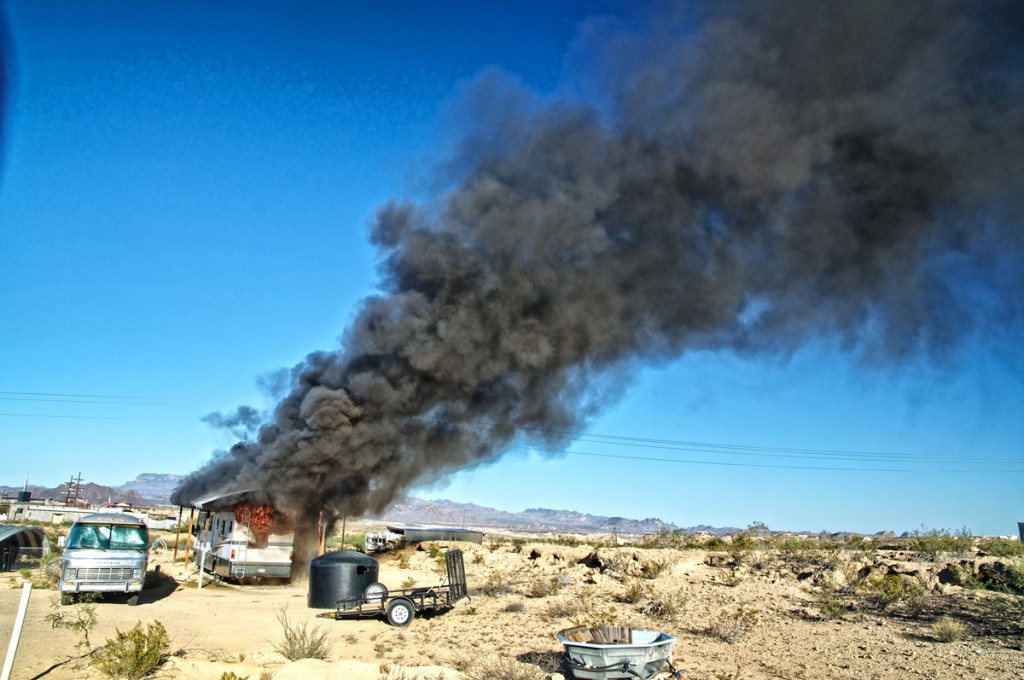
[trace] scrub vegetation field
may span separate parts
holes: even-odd
[[[23,582],[35,583],[12,678],[178,678],[224,680],[366,679],[370,680],[543,679],[571,676],[555,634],[567,628],[609,623],[673,635],[673,663],[691,680],[778,678],[1024,678],[1024,544],[1016,540],[972,537],[967,533],[924,529],[904,538],[778,535],[757,522],[745,532],[726,538],[667,532],[630,541],[597,536],[487,536],[483,545],[427,543],[380,555],[380,580],[391,589],[441,583],[444,549],[463,549],[471,597],[444,614],[416,618],[407,628],[395,628],[378,619],[333,621],[306,607],[306,585],[197,584],[193,568],[173,559],[173,533],[153,557],[147,588],[136,608],[115,597],[60,607],[47,560],[21,560],[12,572],[0,575],[0,644],[6,649]]]

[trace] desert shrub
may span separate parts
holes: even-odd
[[[649,583],[645,583],[637,579],[632,579],[627,582],[625,590],[621,598],[622,601],[630,604],[637,604],[653,596],[654,592],[653,586]]]
[[[733,610],[724,610],[711,625],[708,632],[713,636],[731,644],[738,641],[757,625],[760,619],[760,611],[748,608],[743,605],[739,605]]]
[[[843,548],[859,554],[862,559],[866,559],[872,557],[877,551],[877,544],[872,540],[860,535],[848,535],[843,542]]]
[[[505,606],[504,611],[507,613],[521,613],[525,611],[525,605],[521,602],[511,602]]]
[[[61,605],[57,597],[51,600],[51,612],[45,616],[45,620],[51,624],[52,628],[59,628],[69,630],[80,635],[82,639],[75,645],[86,651],[91,649],[89,634],[97,623],[96,604],[99,598],[99,593],[81,593],[77,600],[67,607]]]
[[[326,660],[329,655],[331,645],[326,632],[322,628],[309,625],[307,621],[297,623],[290,620],[287,615],[287,607],[282,607],[275,616],[282,627],[283,641],[273,644],[273,649],[291,661],[307,658]]]
[[[931,561],[936,561],[944,554],[949,554],[959,557],[963,557],[973,551],[974,540],[970,531],[965,527],[952,533],[945,529],[928,529],[922,525],[922,530],[915,530],[907,541],[909,549]]]
[[[430,543],[428,550],[428,554],[431,558],[435,559],[442,556],[442,551],[440,547],[437,543]]]
[[[112,678],[122,678],[126,680],[138,680],[147,676],[165,661],[169,653],[170,639],[163,625],[158,620],[148,624],[144,630],[140,621],[128,632],[116,631],[115,638],[107,640],[94,659],[93,663],[102,674]]]
[[[398,563],[398,567],[404,570],[410,568],[410,561],[408,555],[403,555],[400,556]]]
[[[641,560],[640,567],[642,576],[649,579],[655,579],[661,574],[665,572],[671,565],[670,561],[664,560],[651,559],[649,560]]]
[[[548,618],[556,620],[575,617],[580,615],[582,610],[582,604],[578,599],[572,598],[560,598],[548,602],[545,613]]]
[[[978,569],[978,578],[986,589],[1006,593],[1018,595],[1024,595],[1024,568],[1010,563],[998,562],[990,564],[982,564]]]
[[[546,542],[555,545],[571,547],[577,547],[582,544],[581,540],[577,536],[567,535],[560,535],[547,539]]]
[[[966,627],[963,623],[947,617],[942,617],[935,622],[932,627],[932,631],[936,638],[941,642],[954,642],[960,640],[966,632]]]
[[[478,552],[474,554],[472,560],[471,559],[472,564],[483,564],[485,560],[484,555]]]
[[[413,588],[416,584],[417,580],[411,577],[407,577],[409,578],[404,579],[400,585],[401,589],[409,589]]]
[[[886,574],[886,575],[863,582],[860,587],[865,605],[881,612],[896,604],[903,604],[914,613],[920,610],[926,590],[919,580],[898,574]]]
[[[503,572],[498,570],[494,570],[489,573],[487,579],[480,588],[481,593],[490,597],[497,597],[507,594],[511,591],[512,587],[507,575]]]
[[[541,598],[556,594],[559,589],[559,584],[557,578],[553,578],[548,579],[542,578],[534,579],[529,586],[526,595],[532,598]]]
[[[687,599],[685,592],[681,589],[670,593],[661,593],[653,594],[639,609],[640,613],[646,616],[657,618],[671,618],[676,616],[681,613],[685,606]]]
[[[1019,557],[1024,557],[1024,542],[1015,539],[995,538],[987,540],[980,545],[981,550],[987,555],[1012,558]]]
[[[249,680],[249,676],[240,676],[236,675],[233,671],[225,671],[220,676],[219,680]]]
[[[841,618],[843,612],[845,608],[845,603],[836,588],[830,585],[825,585],[814,590],[812,594],[820,615],[823,620],[831,620]]]
[[[401,667],[392,667],[388,664],[382,664],[379,669],[381,673],[382,680],[446,680],[446,676],[444,672],[440,671],[436,674],[426,675],[419,673],[410,672],[406,669]]]
[[[648,549],[663,548],[682,549],[686,547],[689,535],[679,529],[669,531],[660,531],[656,533],[645,536],[637,543],[639,547]]]
[[[616,625],[619,619],[618,614],[614,607],[610,606],[603,609],[593,609],[576,616],[570,618],[571,623],[575,626],[584,626],[588,628],[598,628],[605,624]]]
[[[505,680],[546,680],[548,675],[545,671],[533,665],[523,663],[515,659],[496,655],[457,660],[455,664],[456,669],[460,671],[466,680],[491,680],[498,678]]]

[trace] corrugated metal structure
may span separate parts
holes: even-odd
[[[437,527],[418,527],[388,526],[387,529],[392,532],[403,536],[406,543],[412,543],[426,541],[463,541],[482,545],[483,532],[468,529]]]
[[[10,571],[19,553],[23,552],[32,556],[37,557],[44,555],[49,551],[49,539],[42,528],[34,526],[16,526],[0,525],[0,571]]]

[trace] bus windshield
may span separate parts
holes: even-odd
[[[147,547],[148,532],[144,526],[128,526],[104,524],[79,524],[73,526],[68,537],[66,548],[88,548],[104,550],[136,550],[145,551]]]

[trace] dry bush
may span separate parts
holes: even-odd
[[[379,668],[382,680],[446,680],[446,674],[442,671],[430,675],[418,674],[400,666],[392,667],[388,664],[382,664]]]
[[[491,597],[497,597],[508,594],[512,589],[512,584],[507,574],[499,570],[494,570],[489,573],[486,581],[480,588],[480,592],[485,595]]]
[[[713,636],[731,644],[740,640],[760,622],[760,610],[749,609],[740,604],[735,610],[724,610],[711,625],[707,632]]]
[[[603,609],[594,609],[570,618],[571,623],[575,626],[584,626],[588,628],[599,628],[602,624],[617,625],[619,620],[619,615],[613,606],[610,605]]]
[[[641,581],[637,579],[630,579],[627,583],[625,590],[621,598],[623,602],[631,604],[637,604],[654,596],[654,589],[652,585]]]
[[[669,560],[663,560],[652,559],[648,560],[641,560],[640,565],[641,576],[650,579],[655,579],[660,575],[670,568],[671,564]]]
[[[311,626],[306,622],[296,623],[289,620],[287,616],[287,607],[283,607],[278,613],[276,617],[283,629],[283,638],[282,642],[274,644],[273,649],[291,661],[307,658],[326,660],[330,654],[331,645],[325,630],[319,627]]]
[[[640,609],[640,613],[646,616],[657,618],[673,618],[682,612],[685,607],[687,600],[687,596],[683,590],[678,590],[672,593],[660,593],[649,598]]]
[[[941,642],[945,643],[958,641],[963,637],[966,632],[966,627],[963,623],[947,617],[942,617],[933,624],[932,631],[936,638]]]
[[[525,595],[532,598],[541,598],[556,594],[559,589],[559,583],[557,577],[553,577],[549,579],[541,578],[534,579],[530,584]]]
[[[545,613],[548,618],[555,620],[566,619],[578,616],[582,613],[583,606],[579,600],[574,598],[562,598],[554,600],[548,602]]]
[[[456,662],[456,669],[460,671],[466,680],[493,680],[499,678],[503,680],[547,680],[549,674],[538,667],[515,660],[517,659],[493,655],[468,659],[461,659]]]

